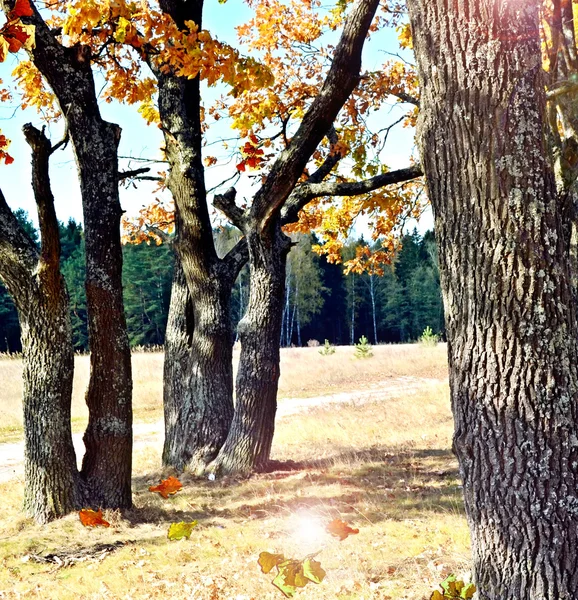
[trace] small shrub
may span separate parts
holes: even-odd
[[[424,329],[422,336],[419,339],[419,341],[422,345],[431,347],[436,346],[439,340],[439,336],[433,333],[432,329],[429,326]]]
[[[326,356],[334,354],[336,350],[335,351],[335,346],[333,346],[326,338],[325,341],[324,345],[319,351],[320,355]]]
[[[369,343],[365,335],[360,337],[359,343],[355,345],[355,358],[368,358],[373,356],[372,347]]]
[[[307,342],[307,346],[310,347],[318,347],[320,344],[318,340],[312,339]]]

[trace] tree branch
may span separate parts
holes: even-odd
[[[418,107],[420,106],[420,100],[404,92],[392,92],[390,91],[389,93],[404,102],[412,104]]]
[[[222,259],[220,262],[219,267],[222,277],[226,277],[231,284],[232,285],[234,283],[243,267],[247,262],[249,258],[249,253],[246,238],[242,237],[235,245]]]
[[[321,183],[342,158],[342,155],[338,153],[334,153],[330,152],[323,163],[307,180],[310,183]],[[338,140],[337,132],[332,124],[327,134],[327,137],[331,145],[337,144]]]
[[[119,172],[118,176],[118,180],[121,181],[128,178],[133,178],[141,174],[145,173],[150,172],[150,168],[146,167],[142,167],[144,168],[140,168],[128,171],[123,172]],[[161,178],[155,178],[155,180],[159,180]],[[143,177],[139,179],[144,179]]]
[[[246,212],[235,204],[236,190],[235,188],[231,187],[223,194],[214,195],[213,206],[221,211],[239,230],[244,231],[244,227],[246,220]]]
[[[282,214],[282,225],[297,222],[299,211],[314,198],[325,196],[353,196],[371,192],[386,186],[415,179],[423,175],[422,166],[416,165],[410,167],[385,173],[363,181],[339,183],[338,182],[304,183],[297,186],[287,202]]]
[[[23,308],[22,295],[28,289],[30,278],[38,263],[38,252],[34,244],[16,218],[9,207],[1,190],[0,191],[0,277],[7,287],[11,295],[20,308]]]
[[[26,140],[32,150],[32,183],[38,214],[41,238],[41,264],[48,266],[52,274],[59,276],[60,246],[59,228],[54,205],[54,198],[52,193],[49,175],[49,159],[53,151],[52,144],[43,131],[35,128],[31,123],[23,125],[23,132]]]
[[[346,20],[340,40],[335,50],[332,64],[322,88],[306,113],[297,132],[292,139],[288,147],[275,162],[263,185],[255,195],[251,209],[251,221],[256,222],[258,229],[263,230],[279,212],[292,191],[313,152],[330,128],[343,105],[359,81],[362,47],[380,0],[358,0]]]

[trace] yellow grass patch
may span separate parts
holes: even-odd
[[[296,599],[349,600],[425,599],[450,570],[461,574],[468,569],[469,547],[456,462],[450,450],[452,425],[446,382],[424,381],[418,391],[407,395],[401,390],[378,401],[370,398],[288,415],[278,421],[272,457],[278,461],[278,470],[244,480],[224,479],[213,482],[182,474],[183,491],[165,500],[147,490],[168,474],[160,468],[160,443],[144,447],[135,453],[134,510],[103,512],[110,529],[84,529],[76,514],[45,526],[38,526],[21,516],[22,482],[0,485],[4,508],[0,517],[0,589],[6,598],[106,599],[157,599],[240,600],[283,599],[282,593],[271,585],[274,573],[263,575],[256,561],[264,550],[296,558],[321,550],[317,558],[328,574],[325,580],[297,592]],[[169,541],[166,535],[171,522],[199,520],[189,540]],[[324,526],[337,517],[360,531],[341,542],[325,533]],[[391,377],[403,376],[402,360]],[[305,369],[291,350],[296,369]],[[436,368],[433,360],[427,376],[432,377]],[[305,355],[311,369],[318,363]],[[438,358],[438,371],[443,374],[443,361]]]

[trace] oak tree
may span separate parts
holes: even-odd
[[[564,96],[571,81],[555,80],[572,62],[575,51],[571,2],[552,2],[557,23],[547,76],[542,69],[540,1],[482,0],[449,3],[436,0],[408,0],[421,92],[418,128],[423,166],[434,211],[447,330],[452,405],[455,422],[454,449],[458,457],[473,546],[474,579],[480,599],[569,599],[578,596],[578,579],[576,575],[578,457],[576,309],[571,280],[570,256],[571,182],[575,177],[572,128],[574,96]],[[550,78],[549,98],[556,97],[558,106],[548,106],[545,85]],[[557,187],[556,170],[562,160],[566,163]]]

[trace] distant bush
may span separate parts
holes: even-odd
[[[318,340],[312,339],[307,342],[307,346],[310,347],[317,347],[321,344],[320,343]]]
[[[333,346],[326,338],[325,341],[324,345],[319,351],[320,355],[326,356],[334,354],[336,350],[335,351],[335,346]]]
[[[359,343],[355,345],[355,358],[368,358],[373,356],[372,347],[369,343],[365,335],[360,337]]]
[[[432,329],[429,326],[424,329],[422,336],[418,339],[420,343],[426,346],[436,346],[439,341],[439,336],[433,333]]]

